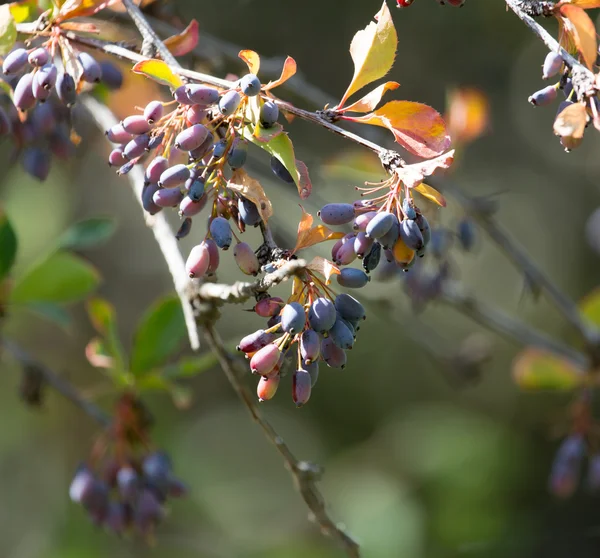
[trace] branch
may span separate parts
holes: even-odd
[[[15,360],[25,367],[31,367],[41,374],[44,381],[67,399],[69,400],[104,427],[110,426],[112,422],[110,417],[101,409],[93,403],[85,399],[70,383],[63,379],[43,363],[37,361],[16,343],[6,338],[0,339],[0,347],[12,355]]]
[[[192,306],[189,299],[190,280],[185,268],[185,262],[182,256],[176,239],[170,226],[162,212],[152,216],[143,210],[141,197],[144,181],[144,172],[141,166],[137,165],[126,175],[138,202],[142,208],[146,225],[151,229],[171,275],[175,289],[180,300],[182,307],[191,348],[196,352],[200,347],[200,340]],[[99,128],[104,131],[119,123],[118,120],[106,106],[90,96],[86,96],[82,102]]]
[[[259,410],[255,397],[244,383],[236,368],[235,362],[229,354],[224,350],[222,342],[211,325],[205,325],[204,329],[207,342],[218,358],[221,366],[229,381],[255,421],[263,431],[268,440],[272,443],[284,460],[286,466],[293,478],[297,489],[300,493],[312,515],[312,519],[318,524],[323,534],[336,540],[344,549],[347,555],[352,558],[360,558],[360,552],[358,544],[338,525],[330,518],[325,507],[324,498],[316,484],[322,473],[320,466],[304,461],[299,461],[268,421],[264,418]]]

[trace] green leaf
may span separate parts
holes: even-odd
[[[183,314],[180,302],[177,297],[171,296],[157,300],[141,319],[134,337],[131,359],[131,372],[137,375],[161,366],[180,346],[187,333]]]
[[[172,72],[172,71],[166,63],[160,60],[154,59],[139,62],[131,69],[135,73],[142,74],[161,84],[170,86],[172,89],[176,89],[183,84],[181,78]]]
[[[118,336],[116,310],[113,305],[104,299],[96,297],[89,300],[86,306],[89,318],[96,330],[103,336],[107,352],[114,360],[114,367],[122,371],[125,367],[125,353]]]
[[[116,228],[116,223],[114,219],[106,217],[94,217],[75,223],[60,236],[58,243],[60,248],[67,249],[67,248],[76,249],[90,248],[106,241],[112,236]]]
[[[513,363],[513,377],[520,388],[526,390],[543,390],[566,391],[572,390],[581,385],[585,378],[584,372],[578,368],[570,361],[545,351],[534,348],[527,348],[518,354]]]
[[[600,286],[590,293],[580,302],[579,307],[584,316],[592,323],[600,327]]]
[[[9,6],[7,4],[0,6],[0,55],[4,56],[11,50],[17,38],[17,34],[15,22]]]
[[[199,356],[195,357],[183,357],[175,363],[167,365],[163,370],[162,374],[165,379],[172,380],[186,378],[190,378],[207,371],[218,365],[218,360],[216,356],[212,351]]]
[[[40,302],[33,302],[25,305],[25,309],[35,314],[44,318],[57,325],[66,331],[70,331],[72,324],[72,319],[68,312],[62,307],[56,304]]]
[[[52,254],[34,267],[24,276],[17,281],[10,296],[10,301],[14,303],[46,302],[61,303],[68,303],[82,300],[97,288],[100,282],[100,277],[96,269],[82,258],[68,252],[59,251]]]
[[[0,280],[7,275],[15,261],[17,250],[17,238],[14,230],[8,218],[0,207]]]

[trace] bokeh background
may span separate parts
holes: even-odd
[[[324,368],[308,405],[296,411],[289,394],[289,375],[264,411],[298,456],[322,464],[326,472],[321,486],[333,516],[347,525],[369,558],[530,557],[596,556],[600,548],[600,499],[581,490],[568,500],[557,500],[547,493],[548,470],[563,427],[568,395],[521,394],[511,378],[511,362],[519,348],[485,332],[450,307],[434,305],[415,316],[399,281],[372,284],[359,294],[370,311],[345,371]],[[92,526],[79,508],[68,500],[68,486],[77,463],[87,455],[99,428],[92,420],[52,392],[41,410],[29,410],[17,399],[18,368],[5,358],[0,376],[0,555],[6,558],[187,557],[220,558],[335,558],[344,554],[307,521],[307,512],[279,458],[246,413],[217,367],[188,382],[195,398],[187,411],[176,410],[167,394],[147,398],[156,419],[155,440],[173,456],[176,471],[191,485],[188,500],[174,503],[154,547],[116,538]],[[531,108],[526,97],[543,86],[540,69],[545,49],[499,1],[469,0],[463,9],[442,8],[432,0],[418,0],[409,10],[393,10],[399,37],[397,62],[390,77],[402,84],[395,97],[423,101],[443,111],[448,89],[457,86],[476,86],[490,99],[490,131],[460,153],[452,178],[468,193],[497,196],[500,219],[536,262],[573,298],[578,300],[598,284],[600,261],[585,241],[585,221],[600,203],[600,139],[591,129],[580,149],[567,156],[550,130],[555,108]],[[104,276],[100,294],[117,305],[122,341],[129,343],[137,319],[154,299],[171,291],[170,279],[127,183],[106,166],[107,144],[102,136],[84,124],[85,139],[72,163],[55,165],[47,183],[38,184],[16,166],[6,167],[0,178],[0,195],[22,241],[17,271],[25,269],[74,219],[109,214],[118,220],[118,232],[105,246],[83,253]],[[293,55],[305,77],[334,98],[342,93],[353,71],[347,47],[355,31],[365,26],[380,6],[379,0],[282,2],[275,0],[231,0],[227,2],[170,1],[170,12],[185,21],[195,16],[200,24],[202,44],[208,34],[269,56]],[[453,255],[457,278],[486,301],[570,342],[575,336],[554,309],[523,294],[522,276],[481,233],[473,253]],[[67,332],[15,309],[5,323],[5,331],[108,408],[112,400],[101,374],[87,364],[82,350],[93,334],[82,307],[72,307],[73,327]],[[305,206],[314,212],[324,200],[352,201],[360,177],[332,172],[332,159],[353,153],[353,146],[313,126],[297,121],[289,127],[299,157],[309,165],[316,195]],[[425,348],[432,344],[449,355],[472,333],[488,336],[493,356],[475,385],[457,389],[442,361]],[[249,165],[272,197],[276,213],[274,228],[291,243],[299,215],[297,194],[271,176],[267,158],[257,153]],[[223,338],[233,341],[261,326],[261,320],[237,307],[226,309],[219,326]],[[111,102],[122,117],[149,92],[135,84]],[[221,73],[244,71],[241,63],[216,55],[198,67]],[[452,227],[463,215],[453,203],[434,214],[434,222]],[[232,281],[240,275],[226,256],[220,277]],[[182,244],[185,252],[205,233],[201,223]]]

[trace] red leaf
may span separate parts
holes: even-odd
[[[197,21],[194,18],[187,27],[183,31],[176,35],[170,37],[165,40],[164,43],[172,54],[177,57],[182,56],[190,52],[197,46],[199,38],[199,26]]]
[[[247,65],[250,73],[257,75],[259,71],[260,65],[260,58],[258,54],[254,51],[250,50],[241,50],[238,55]]]
[[[593,22],[582,7],[571,4],[561,4],[559,11],[562,17],[563,31],[570,37],[587,67],[591,70],[595,64],[597,53],[597,40],[595,27]]]
[[[278,86],[284,83],[289,79],[296,73],[297,69],[297,64],[293,58],[288,56],[285,61],[280,78],[274,81],[270,81],[265,87],[264,90],[269,90]]]
[[[400,85],[399,83],[393,81],[389,81],[377,87],[367,94],[362,98],[349,106],[345,107],[340,111],[345,112],[349,111],[353,112],[368,112],[374,110],[381,100],[384,94],[388,91],[397,89]]]
[[[425,104],[407,101],[391,101],[375,111],[362,117],[354,117],[342,116],[341,118],[346,120],[385,127],[392,131],[397,142],[410,152],[424,158],[432,158],[444,152],[450,146],[450,138],[447,132],[444,120],[437,111]]]

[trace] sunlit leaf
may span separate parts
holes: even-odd
[[[366,85],[385,76],[391,68],[395,58],[397,43],[397,35],[389,9],[384,1],[379,13],[375,16],[376,22],[370,22],[366,28],[356,33],[350,45],[350,51],[354,66],[354,75],[339,104],[341,108],[351,95]]]
[[[61,248],[82,249],[93,247],[106,241],[112,236],[116,228],[116,223],[113,218],[105,217],[96,217],[80,221],[74,224],[62,234],[57,243]]]
[[[18,243],[16,234],[7,216],[0,207],[0,281],[8,274],[13,265],[16,258]]]
[[[96,24],[87,22],[73,21],[68,21],[61,23],[61,29],[75,31],[79,33],[100,33],[100,28]]]
[[[77,17],[85,17],[90,16],[112,5],[120,2],[122,0],[66,0],[61,6],[56,20],[58,22]]]
[[[479,90],[471,88],[460,88],[450,92],[448,96],[446,121],[448,130],[450,135],[455,142],[467,143],[472,141],[479,137],[485,131],[488,126],[489,120],[489,105],[487,97]]]
[[[418,163],[408,165],[396,171],[397,174],[408,188],[414,188],[423,181],[425,177],[432,175],[436,170],[449,168],[453,161],[455,151],[451,150],[435,158]]]
[[[199,38],[199,27],[198,23],[194,18],[185,29],[178,34],[172,36],[163,41],[173,56],[183,56],[189,53],[197,46]]]
[[[17,37],[16,27],[14,18],[9,6],[7,4],[0,6],[0,55],[5,55],[12,49]]]
[[[326,284],[330,284],[332,275],[340,275],[340,269],[328,260],[317,255],[307,266],[307,268],[322,275],[325,278]]]
[[[120,369],[124,369],[126,359],[124,350],[120,341],[117,326],[117,320],[116,311],[113,305],[104,299],[96,297],[89,300],[86,305],[88,316],[96,331],[103,336],[107,354],[111,356],[114,360],[114,365]]]
[[[134,337],[131,358],[131,372],[138,375],[153,369],[161,365],[179,349],[187,334],[183,313],[179,299],[173,295],[160,299],[154,303],[141,319]]]
[[[600,0],[568,0],[571,4],[579,7],[583,9],[591,9],[600,7]]]
[[[100,282],[100,277],[96,269],[90,264],[78,256],[65,251],[59,251],[52,254],[42,262],[38,264],[16,282],[9,298],[13,303],[42,302],[67,303],[83,299],[96,289]]]
[[[270,81],[264,88],[265,90],[269,90],[283,84],[295,74],[297,70],[297,65],[295,61],[292,57],[288,56],[285,60],[281,75],[278,79],[274,81]]]
[[[565,391],[574,389],[582,384],[584,377],[583,371],[578,368],[570,361],[545,351],[534,348],[527,348],[519,353],[513,362],[513,378],[520,388],[526,390],[546,390]]]
[[[558,114],[554,122],[553,129],[555,134],[561,137],[573,138],[579,141],[583,136],[587,120],[587,112],[585,106],[580,103],[575,103],[568,106]]]
[[[244,169],[236,169],[233,173],[231,178],[228,183],[228,188],[237,192],[254,203],[256,206],[263,221],[266,223],[273,214],[273,210],[271,202],[265,193],[260,183],[255,179],[249,176]]]
[[[600,286],[590,293],[580,302],[579,307],[586,319],[600,328]]]
[[[297,240],[293,253],[325,241],[332,240],[336,240],[345,236],[345,233],[333,231],[324,225],[318,225],[313,227],[313,217],[300,206],[303,213],[298,227]]]
[[[250,73],[257,75],[259,71],[260,67],[260,58],[258,54],[254,51],[250,50],[241,50],[238,55],[247,65]]]
[[[399,83],[392,81],[388,81],[374,89],[356,102],[343,108],[344,112],[360,112],[365,113],[374,110],[377,106],[386,92],[397,89],[400,85]]]
[[[310,213],[306,212],[304,208],[300,205],[302,216],[299,223],[298,227],[297,234],[296,250],[298,246],[302,244],[304,240],[310,232],[314,221],[313,217]]]
[[[595,26],[593,22],[581,6],[566,3],[560,5],[559,11],[563,18],[564,31],[571,36],[573,41],[585,64],[591,70],[595,64],[597,53],[597,38]]]
[[[284,129],[282,125],[278,123],[276,123],[269,128],[264,128],[258,124],[254,126],[252,134],[254,138],[258,141],[263,143],[267,143],[282,133],[283,133]]]
[[[103,339],[99,338],[94,338],[86,345],[85,354],[88,361],[92,366],[99,368],[112,369],[114,366],[115,362],[109,352]]]
[[[442,207],[446,207],[447,202],[443,195],[438,191],[434,188],[424,183],[421,183],[414,187],[414,190],[420,193],[424,197]]]
[[[179,76],[174,73],[164,61],[154,59],[137,62],[131,70],[135,73],[142,74],[161,84],[170,86],[174,90],[183,83]]]
[[[71,316],[69,314],[64,308],[56,304],[39,302],[33,302],[23,305],[25,309],[49,321],[67,331],[71,328],[72,322]]]
[[[385,127],[392,132],[397,142],[410,152],[420,157],[429,158],[437,156],[450,146],[450,138],[447,132],[445,123],[439,112],[425,104],[407,101],[390,101],[372,113],[359,117],[341,116],[342,119],[360,123]]]
[[[9,5],[11,13],[14,19],[15,23],[20,23],[32,20],[37,14],[39,12],[37,0],[24,0],[19,2],[14,2]]]

